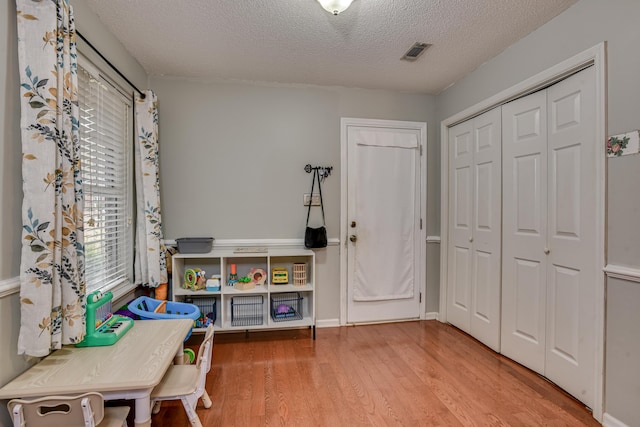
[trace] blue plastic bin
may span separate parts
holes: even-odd
[[[163,301],[144,296],[141,296],[130,302],[128,308],[131,312],[139,316],[143,320],[160,320],[165,319],[188,318],[194,321],[200,317],[200,309],[194,304],[167,301],[165,308],[164,313],[154,313],[154,311]],[[192,330],[190,330],[185,339],[185,341],[190,337]]]

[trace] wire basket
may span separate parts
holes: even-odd
[[[296,292],[290,293],[280,293],[271,295],[271,316],[274,322],[278,322],[300,320],[303,318],[303,307],[302,302],[303,298],[300,293]]]
[[[237,296],[231,298],[231,326],[248,326],[263,325],[263,315],[264,295],[253,295],[251,296]]]
[[[195,322],[195,327],[200,328],[205,328],[211,323],[215,323],[216,319],[216,309],[217,301],[215,297],[195,297],[190,302],[195,305],[199,308],[201,314],[199,318]]]

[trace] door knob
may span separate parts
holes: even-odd
[[[350,241],[355,243],[357,240],[357,236],[355,235],[350,235],[349,239]]]
[[[545,254],[549,254],[550,253],[550,249],[548,248],[544,248],[544,252]]]
[[[469,242],[473,242],[473,237],[469,237]]]

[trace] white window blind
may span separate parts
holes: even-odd
[[[85,200],[84,209],[85,252],[87,292],[99,289],[108,290],[124,282],[132,282],[133,263],[133,229],[131,220],[133,187],[131,153],[132,141],[132,111],[131,100],[124,95],[102,75],[87,64],[83,67],[80,63],[78,69],[78,93],[80,113],[81,168]]]

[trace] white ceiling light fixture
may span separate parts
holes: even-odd
[[[354,0],[317,0],[325,10],[334,15],[337,15],[347,9],[351,4]]]

